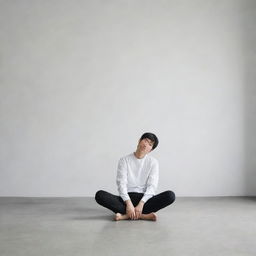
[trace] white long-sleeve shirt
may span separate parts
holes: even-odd
[[[124,201],[131,199],[130,198],[128,192],[134,192],[145,193],[141,200],[145,202],[150,198],[155,195],[158,183],[159,177],[159,165],[157,160],[149,155],[145,155],[143,159],[138,159],[133,153],[128,155],[121,158],[118,163],[116,183],[117,183],[118,189],[119,194]]]

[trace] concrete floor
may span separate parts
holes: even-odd
[[[51,256],[102,255],[106,256],[125,255],[142,255],[201,256],[221,255],[234,256],[238,255],[243,256],[256,256],[256,198],[244,197],[220,197],[216,198],[178,198],[173,205],[158,212],[158,222],[142,221],[126,221],[116,222],[112,221],[113,214],[106,209],[97,205],[92,198],[0,198],[0,256],[7,256]]]

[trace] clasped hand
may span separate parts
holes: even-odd
[[[135,208],[133,205],[131,201],[129,200],[126,205],[126,213],[130,219],[135,220],[139,219],[141,216],[144,204],[143,200],[142,202],[141,200],[138,205]]]

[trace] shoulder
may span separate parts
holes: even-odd
[[[119,161],[120,162],[126,162],[132,159],[133,159],[133,153],[126,155],[120,158]]]
[[[159,165],[159,163],[157,159],[153,157],[148,155],[147,158],[148,162],[152,165]]]

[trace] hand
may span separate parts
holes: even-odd
[[[135,215],[135,209],[131,201],[132,200],[128,200],[124,202],[126,202],[126,213],[130,219],[134,220],[136,216]]]
[[[138,219],[140,218],[143,210],[144,204],[143,200],[142,202],[141,200],[139,203],[135,208],[135,218]]]

